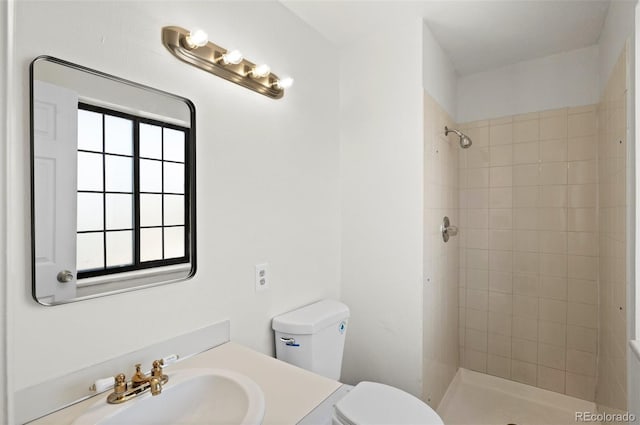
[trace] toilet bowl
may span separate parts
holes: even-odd
[[[341,371],[343,351],[350,309],[344,304],[333,300],[324,300],[275,317],[272,322],[272,327],[275,332],[276,358],[338,381]],[[336,402],[331,420],[333,425],[443,425],[442,421],[435,411],[425,403],[412,395],[397,388],[379,383],[363,381],[351,389],[346,395]]]

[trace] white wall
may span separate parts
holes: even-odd
[[[16,13],[15,97],[10,100],[15,107],[15,132],[7,142],[13,169],[1,168],[10,185],[9,245],[14,257],[9,269],[13,315],[12,372],[17,390],[227,318],[231,319],[231,339],[268,354],[274,352],[270,317],[316,300],[339,295],[340,218],[339,197],[338,82],[337,55],[331,45],[278,3],[202,2],[45,2],[18,2]],[[29,244],[29,165],[28,63],[40,54],[47,54],[190,98],[197,107],[197,162],[198,274],[190,281],[55,307],[43,307],[31,300]],[[274,101],[178,61],[161,45],[160,32],[164,25],[205,28],[215,43],[240,48],[250,60],[269,62],[276,73],[293,75],[297,84],[280,100]],[[269,261],[272,278],[270,292],[254,293],[254,264]]]
[[[450,59],[442,49],[426,23],[423,26],[423,63],[422,67],[424,88],[451,117],[456,117],[456,94],[457,76],[453,65]]]
[[[345,348],[343,380],[351,384],[364,379],[378,381],[399,387],[420,397],[422,369],[422,220],[423,136],[422,119],[423,97],[421,68],[422,62],[422,20],[416,16],[389,20],[362,38],[341,49],[340,87],[342,218],[342,299],[351,309],[350,329]],[[384,60],[384,52],[396,51],[400,45],[403,52],[403,71],[399,74],[396,61]]]
[[[614,67],[619,57],[627,39],[634,33],[636,0],[618,0],[611,2],[608,10],[606,19],[598,42],[599,50],[598,70],[599,78],[599,90],[598,95],[600,95],[605,88],[612,70]]]
[[[598,77],[598,46],[589,47],[527,61],[458,78],[457,87],[457,122],[465,122],[564,107],[592,104],[599,102]]]

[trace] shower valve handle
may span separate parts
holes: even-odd
[[[451,227],[449,218],[446,216],[443,218],[443,222],[441,226],[441,231],[444,242],[448,242],[449,238],[452,236],[456,236],[458,233],[458,227],[456,226],[452,226]]]

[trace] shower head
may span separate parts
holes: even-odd
[[[460,140],[459,141],[461,148],[465,149],[470,147],[472,145],[472,141],[471,140],[468,136],[463,133],[459,131],[454,129],[449,129],[446,125],[445,127],[445,136],[447,136],[449,132],[453,132],[458,136]]]

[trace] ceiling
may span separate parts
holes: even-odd
[[[610,0],[547,0],[459,1],[453,0],[417,1],[291,0],[280,0],[284,5],[328,39],[337,45],[349,43],[392,16],[409,14],[422,17],[452,62],[459,76],[467,75],[522,61],[589,46],[597,43],[605,20]]]

